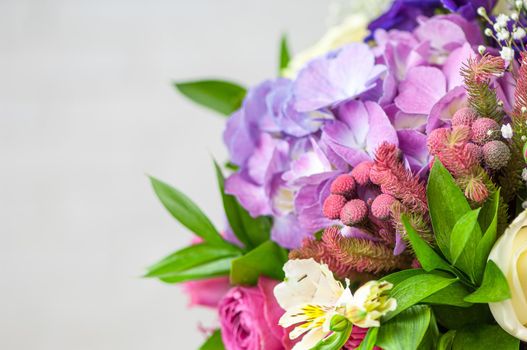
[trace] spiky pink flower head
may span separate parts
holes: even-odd
[[[430,152],[434,155],[435,155],[439,152],[438,151],[442,149],[449,136],[451,132],[450,129],[446,128],[437,128],[430,133],[427,138],[427,145]]]
[[[456,126],[463,125],[471,127],[473,123],[477,118],[477,114],[470,108],[468,107],[464,107],[455,112],[455,113],[452,118],[452,126]]]
[[[394,197],[388,194],[381,194],[376,197],[373,201],[371,205],[371,213],[377,218],[383,220],[387,219],[390,217],[392,205],[396,200]]]
[[[468,180],[467,185],[465,189],[465,196],[471,200],[477,203],[483,203],[488,197],[489,193],[487,188],[483,182],[478,177],[474,177]]]
[[[495,140],[487,143],[482,147],[484,160],[487,166],[495,170],[501,169],[507,165],[511,157],[511,153],[509,148],[504,142]]]
[[[323,215],[329,219],[334,220],[339,219],[341,211],[347,202],[347,200],[344,196],[335,194],[330,194],[325,200],[323,204]]]
[[[356,183],[362,186],[367,185],[370,180],[370,172],[373,165],[373,162],[369,161],[364,161],[360,163],[351,171],[351,176],[355,179]]]
[[[353,199],[344,205],[342,209],[340,214],[340,218],[343,223],[348,226],[352,226],[360,223],[367,217],[368,213],[368,209],[366,204],[363,200],[359,199]]]
[[[477,145],[473,143],[468,143],[465,145],[465,149],[477,162],[481,162],[483,158],[483,154],[482,147]]]
[[[489,118],[479,118],[472,124],[472,140],[479,144],[483,144],[491,140],[493,140],[500,136],[500,128],[497,122]]]
[[[337,177],[331,184],[330,188],[330,192],[333,194],[340,195],[350,199],[354,196],[356,187],[356,183],[352,175],[348,174],[342,174]]]

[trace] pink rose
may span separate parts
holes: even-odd
[[[279,306],[276,301],[273,294],[273,289],[278,282],[261,277],[256,287],[235,287],[231,289],[219,304],[219,312],[223,342],[227,349],[232,350],[282,350],[291,346],[284,344],[288,342],[287,335],[284,329],[278,325],[278,320],[284,312]]]
[[[218,277],[202,280],[190,281],[183,284],[183,288],[190,298],[190,302],[189,306],[203,306],[216,308],[221,299],[225,296],[231,287],[229,283],[228,277]]]

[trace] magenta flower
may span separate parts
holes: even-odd
[[[262,349],[271,350],[283,350],[285,338],[287,338],[285,330],[278,325],[278,321],[284,312],[277,303],[272,291],[278,282],[265,278],[260,278],[257,287],[236,287],[232,288],[219,304],[219,314],[223,341],[227,350],[258,350]]]
[[[225,296],[231,287],[229,281],[228,277],[218,277],[202,280],[190,281],[183,284],[183,289],[189,296],[190,301],[188,306],[200,306],[216,308],[221,299]]]

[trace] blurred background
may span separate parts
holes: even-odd
[[[255,1],[231,0],[0,0],[0,272],[0,349],[16,350],[196,349],[204,340],[197,327],[214,325],[214,315],[203,309],[187,309],[187,299],[179,287],[140,278],[146,266],[191,241],[191,235],[171,218],[154,196],[145,174],[151,174],[183,190],[221,227],[224,221],[210,156],[225,160],[226,154],[221,138],[225,118],[195,106],[176,94],[170,81],[208,77],[227,78],[249,86],[276,74],[279,37],[287,32],[293,52],[309,46],[324,33],[328,0],[277,0]]]

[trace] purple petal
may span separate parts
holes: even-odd
[[[432,109],[429,116],[426,129],[426,132],[429,133],[433,130],[444,125],[445,122],[450,120],[455,112],[460,109],[467,106],[467,98],[465,89],[463,86],[459,86],[450,91],[437,102]]]
[[[461,74],[461,70],[464,64],[468,62],[469,58],[477,56],[468,43],[465,43],[463,46],[453,51],[449,56],[445,62],[442,69],[447,81],[449,91],[458,86],[464,85],[464,80]]]
[[[433,106],[446,92],[446,81],[444,75],[439,69],[431,67],[414,67],[409,71],[405,80],[400,85],[399,90],[401,93],[395,99],[395,103],[400,110],[407,113],[420,114],[428,114]]]

